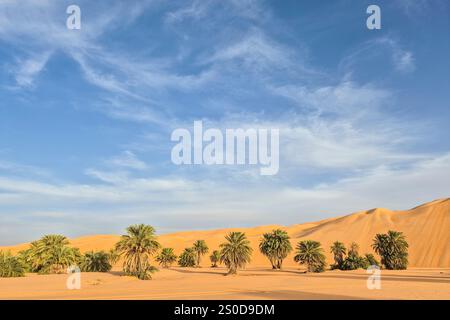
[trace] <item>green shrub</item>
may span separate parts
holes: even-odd
[[[25,274],[25,269],[23,265],[18,258],[12,256],[10,252],[6,252],[0,251],[0,277],[23,277]]]
[[[380,263],[376,259],[373,254],[365,254],[365,258],[369,266],[373,266],[374,265],[380,267]]]
[[[95,251],[89,251],[91,252],[86,252],[83,256],[81,264],[81,271],[88,272],[107,272],[111,270],[112,266],[110,263],[110,258],[109,254],[103,251],[93,252]]]
[[[160,253],[156,258],[156,260],[163,268],[167,268],[171,266],[174,262],[176,262],[177,257],[174,253],[174,249],[172,248],[163,248]]]
[[[182,267],[192,267],[196,266],[196,254],[193,248],[186,248],[180,256],[179,255],[178,264]]]

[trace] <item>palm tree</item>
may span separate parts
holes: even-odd
[[[344,244],[342,242],[336,241],[335,241],[331,247],[330,250],[331,248],[330,252],[333,254],[335,263],[335,267],[338,268],[341,266],[343,261],[344,261],[344,257],[346,253],[346,249]]]
[[[353,256],[355,257],[359,256],[359,245],[357,243],[353,242],[350,245],[350,250],[349,248],[348,254],[349,256]]]
[[[108,258],[109,262],[112,266],[116,264],[119,260],[120,258],[120,256],[114,248],[113,248],[109,250],[108,254]]]
[[[177,257],[174,253],[174,249],[172,248],[163,248],[160,254],[156,257],[156,261],[164,268],[168,268],[170,265],[176,261]]]
[[[116,245],[116,249],[120,256],[124,256],[123,270],[127,274],[135,276],[142,280],[152,279],[150,274],[156,271],[156,269],[150,265],[150,257],[161,247],[155,236],[155,229],[149,225],[140,224],[130,226],[126,229],[127,233],[126,235],[122,235],[120,240]]]
[[[388,268],[388,266],[391,266],[390,260],[391,260],[393,253],[390,247],[389,246],[389,238],[387,234],[376,234],[375,238],[373,240],[372,248],[381,258],[381,264]]]
[[[244,233],[240,232],[231,232],[224,238],[228,241],[220,245],[221,251],[221,255],[220,262],[225,264],[229,270],[228,274],[237,274],[237,269],[245,267],[246,264],[250,262],[252,251],[250,244],[246,237]]]
[[[193,249],[194,249],[197,255],[197,259],[196,264],[197,267],[200,267],[200,262],[201,256],[207,253],[209,249],[204,240],[197,240],[193,245]]]
[[[183,252],[179,257],[178,264],[182,267],[194,267],[196,264],[196,253],[194,249],[192,248],[185,248]]]
[[[110,258],[109,254],[103,251],[99,251],[95,252],[93,251],[89,251],[84,254],[81,265],[81,270],[85,272],[107,272],[111,270],[112,266],[110,263]]]
[[[405,237],[402,232],[400,232],[389,230],[388,233],[389,242],[391,246],[394,253],[394,268],[398,270],[406,269],[408,262],[408,248],[409,246],[407,242]]]
[[[12,256],[10,252],[6,252],[0,251],[0,277],[23,277],[25,274],[25,269],[19,259],[13,256]]]
[[[366,253],[364,258],[367,262],[368,266],[377,266],[379,267],[380,265],[376,258],[375,258],[373,254],[367,253]]]
[[[29,249],[22,253],[22,258],[28,261],[32,270],[41,273],[63,273],[68,266],[80,264],[81,255],[78,248],[68,247],[69,241],[65,236],[59,235],[45,235],[39,240],[32,242]]]
[[[403,233],[395,231],[389,230],[387,234],[377,234],[374,239],[372,247],[376,253],[380,255],[381,259],[381,263],[388,269],[406,269],[408,262],[408,248],[409,246]]]
[[[210,260],[212,265],[210,266],[213,267],[217,267],[217,263],[220,261],[220,257],[221,255],[219,250],[214,250],[210,256]]]
[[[301,241],[297,244],[296,251],[296,255],[293,260],[301,264],[307,264],[307,272],[323,272],[325,268],[325,256],[321,247],[320,242],[315,241],[311,240],[304,240],[306,241]]]
[[[74,248],[66,246],[62,246],[60,247],[56,247],[52,253],[53,255],[49,262],[49,268],[43,270],[50,270],[47,272],[54,273],[65,273],[67,268],[72,265],[76,265],[80,264],[82,256],[78,248]]]
[[[350,248],[348,251],[348,255],[340,265],[339,268],[342,270],[355,270],[360,268],[365,269],[366,269],[370,266],[368,259],[365,257],[359,255],[359,246],[357,243],[353,242],[350,244]]]
[[[259,247],[261,253],[267,256],[271,264],[273,269],[281,269],[283,261],[292,250],[292,247],[289,240],[290,238],[287,233],[288,232],[278,229],[274,229],[271,233],[267,233],[263,234],[263,237],[260,242]]]
[[[272,246],[273,246],[272,241],[272,234],[268,233],[264,233],[262,239],[260,240],[259,247],[260,252],[268,258],[271,264],[272,268],[272,269],[276,269],[276,264],[275,257]]]
[[[34,264],[44,266],[52,263],[52,260],[56,260],[58,255],[57,251],[59,251],[65,246],[69,245],[69,241],[65,236],[59,235],[45,235],[39,240],[31,243],[31,256],[34,262]]]
[[[43,254],[38,248],[39,240],[37,241],[32,241],[29,248],[20,252],[20,256],[23,261],[27,264],[30,271],[31,272],[37,272],[39,273],[43,268],[44,263]]]
[[[22,250],[18,252],[17,257],[17,258],[25,269],[25,272],[37,272],[37,270],[34,270],[32,266],[33,262],[31,254],[32,254],[30,247],[29,249]]]
[[[346,257],[341,265],[340,269],[343,270],[355,270],[360,268],[365,269],[369,268],[369,263],[367,259],[364,257],[358,255],[360,254],[356,254],[352,253]]]

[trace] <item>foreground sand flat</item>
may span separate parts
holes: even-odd
[[[330,271],[320,274],[306,274],[299,268],[287,268],[282,271],[273,271],[264,267],[253,267],[243,271],[237,276],[224,276],[225,268],[184,268],[174,267],[170,269],[160,269],[152,281],[141,281],[131,277],[123,276],[120,271],[108,273],[82,273],[82,286],[80,290],[66,290],[67,275],[40,275],[30,274],[23,278],[14,278],[0,279],[0,299],[198,299],[202,300],[207,299],[450,299],[450,269],[414,269],[403,271],[382,271],[382,290],[368,290],[366,286],[367,275],[364,270],[352,271]]]

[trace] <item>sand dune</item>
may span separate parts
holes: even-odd
[[[211,251],[218,248],[219,244],[223,242],[225,234],[231,231],[242,231],[246,233],[252,244],[254,250],[251,267],[268,265],[267,259],[258,252],[258,244],[262,233],[278,228],[286,230],[292,238],[293,245],[303,239],[310,239],[320,241],[327,254],[328,263],[332,263],[332,257],[329,252],[329,248],[333,241],[339,240],[347,245],[353,240],[360,245],[360,253],[373,253],[371,248],[372,240],[376,233],[384,233],[391,229],[404,232],[410,245],[410,267],[441,268],[450,268],[450,198],[433,201],[409,210],[395,211],[379,208],[355,213],[345,216],[323,220],[318,222],[293,225],[288,227],[275,225],[263,226],[251,228],[241,228],[182,232],[160,235],[159,240],[164,247],[174,247],[176,254],[181,253],[184,248],[190,246],[196,239],[202,239],[206,241]],[[82,252],[90,250],[110,250],[119,239],[119,235],[95,235],[71,239],[71,245],[80,248]],[[0,247],[0,250],[10,250],[14,253],[27,247],[29,244],[21,244],[10,247]],[[295,266],[291,256],[285,261],[285,266]],[[209,265],[209,260],[206,256],[201,263],[205,266]]]

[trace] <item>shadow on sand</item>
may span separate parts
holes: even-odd
[[[225,276],[227,275],[227,271],[225,270],[222,271],[224,272],[205,271],[209,268],[195,268],[197,269],[192,268],[172,267],[168,270],[170,270],[182,273],[197,274],[211,274]]]

